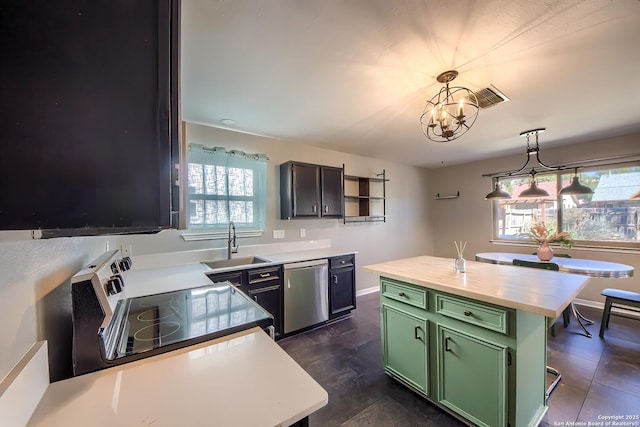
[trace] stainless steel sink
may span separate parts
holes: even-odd
[[[244,265],[258,264],[262,263],[271,262],[267,259],[253,256],[251,257],[247,257],[227,259],[223,259],[206,262],[201,263],[205,265],[212,269],[216,269]]]

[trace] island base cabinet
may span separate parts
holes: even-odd
[[[494,427],[503,427],[507,425],[507,375],[508,351],[506,347],[481,340],[453,329],[437,325],[438,343],[437,347],[438,367],[438,402],[479,426]]]
[[[470,425],[498,427],[534,427],[539,425],[548,409],[545,398],[546,360],[546,316],[505,307],[382,276],[380,285],[382,353],[384,372],[442,409],[453,414]]]
[[[428,395],[428,343],[428,324],[427,320],[398,310],[386,305],[382,305],[382,327],[383,365],[386,372],[407,384],[423,394]]]

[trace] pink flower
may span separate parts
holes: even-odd
[[[528,234],[532,239],[536,240],[539,244],[550,243],[557,243],[561,246],[571,248],[574,244],[573,240],[571,236],[568,232],[557,232],[548,230],[546,226],[543,222],[538,222],[533,225],[530,230]]]

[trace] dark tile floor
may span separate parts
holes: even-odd
[[[284,339],[277,343],[326,389],[329,395],[329,404],[310,416],[311,427],[352,426],[391,427],[428,426],[460,426],[465,425],[383,374],[381,365],[379,295],[372,293],[358,298],[358,306],[352,317],[322,328]],[[590,339],[578,333],[578,328],[573,319],[568,328],[564,329],[560,318],[556,327],[558,333],[548,341],[548,364],[560,370],[563,378],[549,399],[549,410],[540,427],[579,425],[576,421],[593,422],[602,421],[602,417],[618,415],[632,417],[640,416],[640,321],[612,316],[604,341],[598,337],[601,310],[580,306],[582,313],[596,322],[588,328],[595,336]],[[631,420],[631,425],[640,426],[640,419]]]

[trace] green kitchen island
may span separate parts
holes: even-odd
[[[465,273],[456,273],[453,259],[428,256],[411,258],[364,266],[363,270],[380,275],[382,352],[384,371],[431,402],[471,425],[497,427],[537,426],[547,411],[546,396],[546,356],[547,318],[556,319],[587,284],[589,277],[544,270],[467,261]]]

